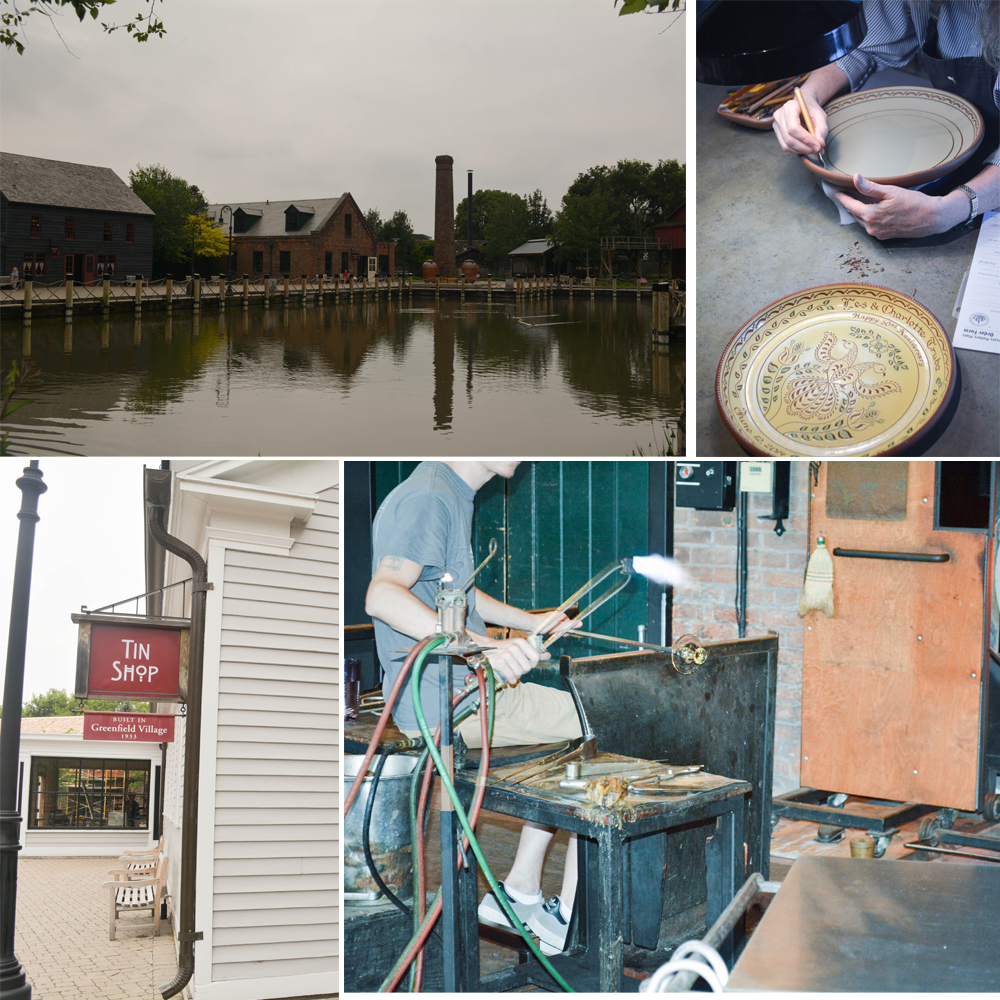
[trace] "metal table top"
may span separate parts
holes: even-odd
[[[785,295],[809,287],[853,279],[890,288],[915,298],[933,312],[952,339],[956,325],[952,312],[963,275],[971,263],[979,230],[967,232],[946,245],[887,250],[858,224],[840,226],[837,206],[821,192],[812,173],[795,156],[782,152],[773,133],[728,123],[715,110],[731,88],[697,85],[697,453],[700,457],[743,456],[744,452],[719,415],[715,399],[715,373],[724,348],[742,324],[762,308]],[[990,457],[1000,454],[1000,356],[983,352],[956,350],[962,391],[954,415],[938,439],[922,450],[927,456]],[[880,264],[867,278],[848,273],[840,254],[854,254]]]
[[[1000,866],[985,864],[951,864],[865,859],[805,857],[797,859],[735,966],[726,989],[745,991],[966,991],[995,992],[1000,989],[1000,949],[997,926],[997,902],[1000,897]]]

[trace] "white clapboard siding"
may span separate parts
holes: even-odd
[[[338,586],[339,528],[336,488],[322,495],[306,525],[292,527],[293,543],[288,555],[227,549],[222,590],[214,812],[213,916],[211,945],[212,981],[220,983],[328,973],[335,984],[339,952],[339,721]]]

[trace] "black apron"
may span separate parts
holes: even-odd
[[[993,88],[996,74],[983,56],[970,56],[957,58],[942,58],[939,53],[938,26],[937,19],[932,17],[928,23],[922,54],[930,82],[934,88],[953,93],[969,101],[976,106],[983,118],[984,132],[982,141],[970,158],[956,170],[920,188],[927,195],[938,196],[948,193],[980,173],[986,158],[1000,145],[1000,114],[993,98]],[[881,245],[891,248],[911,248],[947,244],[973,230],[980,229],[985,205],[979,205],[979,213],[971,225],[960,225],[942,233],[924,237],[899,237],[878,241]]]
[[[930,81],[934,88],[956,94],[975,105],[984,119],[984,138],[968,161],[947,177],[948,190],[953,190],[979,173],[987,156],[994,152],[1000,143],[1000,112],[994,102],[993,93],[996,74],[983,56],[971,56],[956,58],[941,58],[939,54],[938,23],[937,18],[931,18],[928,23],[926,38],[921,51]]]

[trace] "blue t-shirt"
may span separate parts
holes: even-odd
[[[428,607],[434,609],[438,584],[446,571],[455,581],[449,586],[458,587],[470,577],[475,567],[471,538],[475,491],[445,463],[424,462],[384,500],[375,517],[372,535],[372,568],[373,574],[385,557],[402,557],[424,567],[411,592]],[[379,659],[384,670],[383,693],[387,698],[408,651],[415,643],[414,638],[398,632],[382,621],[374,619],[375,636]],[[432,729],[439,722],[440,676],[436,657],[432,655],[424,671],[421,690],[424,713]],[[418,728],[408,681],[394,706],[393,717],[400,728],[413,731]],[[468,611],[466,622],[468,628],[480,634],[485,633],[485,624],[475,608],[475,582],[467,588]],[[452,665],[453,690],[459,690],[469,669],[463,660],[453,660]]]

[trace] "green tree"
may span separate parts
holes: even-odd
[[[147,167],[139,166],[129,174],[130,186],[135,194],[156,213],[153,230],[153,275],[160,278],[170,271],[172,266],[190,260],[191,244],[188,223],[189,216],[205,214],[208,203],[198,187],[172,175],[163,165],[156,164]]]
[[[54,14],[59,13],[58,8],[72,7],[79,21],[83,22],[88,15],[95,21],[107,6],[114,4],[117,0],[23,0],[20,7],[17,0],[0,0],[0,43],[9,48],[14,47],[18,54],[23,54],[25,47],[18,32],[31,14],[43,15],[52,20]],[[162,37],[166,32],[164,24],[155,14],[157,0],[149,0],[149,9],[146,16],[139,12],[132,21],[120,25],[101,22],[102,29],[109,34],[123,29],[138,42],[144,42],[152,35]]]
[[[686,170],[676,160],[658,161],[656,166],[637,160],[621,160],[613,166],[599,165],[581,173],[571,185],[563,199],[557,222],[557,233],[564,246],[564,254],[579,259],[589,249],[592,258],[600,253],[600,237],[652,237],[654,226],[685,201]],[[637,265],[637,260],[633,260],[633,270]]]
[[[414,231],[407,213],[403,210],[396,210],[391,217],[383,219],[378,208],[371,208],[365,215],[365,219],[378,241],[396,243],[395,259],[397,268],[411,268],[422,262],[425,258],[415,261],[416,245],[413,238]]]
[[[483,251],[487,258],[494,260],[502,259],[512,250],[531,237],[531,217],[528,200],[519,195],[495,189],[481,189],[473,195],[473,239],[484,241]],[[459,204],[456,210],[456,239],[467,239],[468,206],[466,197]],[[547,208],[540,192],[536,191],[540,201],[539,210]]]
[[[534,192],[526,197],[529,221],[528,228],[528,239],[540,239],[552,236],[554,224],[554,216],[540,190],[536,188]]]
[[[220,228],[212,218],[205,214],[192,214],[187,217],[184,232],[187,248],[193,248],[194,257],[218,258],[228,255],[228,234]]]
[[[137,702],[91,699],[84,700],[80,709],[77,700],[64,689],[51,688],[45,694],[37,694],[24,704],[21,713],[22,717],[50,717],[79,715],[83,710],[94,711],[108,711],[125,712],[129,711],[148,712],[150,708],[149,702]]]
[[[434,259],[434,240],[426,240],[415,244],[413,249],[412,256],[414,262],[414,268],[421,266],[423,262]]]

